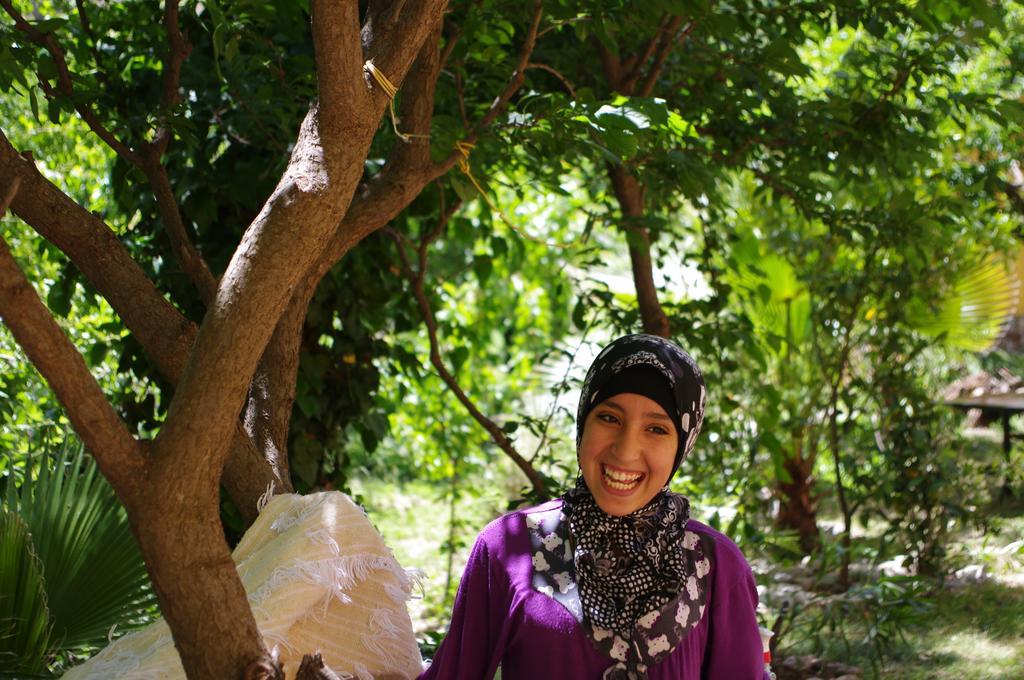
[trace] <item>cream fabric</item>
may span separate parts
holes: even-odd
[[[258,624],[269,648],[277,647],[288,677],[293,679],[303,654],[321,650],[326,664],[336,672],[364,680],[387,678],[415,678],[421,671],[422,663],[405,603],[411,595],[412,582],[360,508],[341,492],[326,492],[304,496],[282,495],[271,498],[232,554]],[[185,676],[167,626],[161,619],[142,630],[120,638],[90,660],[63,675],[67,679],[176,680]]]

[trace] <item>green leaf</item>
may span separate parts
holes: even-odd
[[[469,349],[464,346],[459,346],[450,353],[450,361],[455,372],[459,371],[469,357]]]
[[[1004,99],[995,106],[1001,114],[1008,120],[1015,122],[1019,125],[1024,124],[1024,102],[1018,100],[1008,99]]]
[[[99,342],[92,345],[89,350],[87,356],[89,365],[93,367],[99,366],[103,361],[109,350],[109,346],[105,343]]]
[[[60,123],[60,116],[61,108],[56,99],[47,99],[47,111],[48,117],[51,123],[59,125]]]
[[[27,525],[18,515],[0,508],[0,633],[0,673],[40,673],[44,668],[50,649],[51,625],[45,590],[43,567],[34,549]]]
[[[29,88],[28,91],[30,107],[33,117],[36,122],[42,122],[40,115],[38,99],[35,88]]]
[[[148,613],[155,604],[147,572],[124,511],[112,489],[99,473],[95,463],[80,444],[68,442],[51,461],[46,461],[35,476],[28,474],[20,489],[8,486],[7,508],[21,517],[29,528],[43,570],[53,627],[53,638],[65,649],[106,645],[108,631],[116,624],[123,632],[148,622]]]
[[[630,131],[612,128],[605,130],[600,136],[607,146],[607,148],[621,158],[626,159],[630,158],[636,155],[638,146],[636,137],[634,133]]]
[[[47,294],[47,305],[56,316],[63,317],[67,317],[71,311],[72,297],[75,285],[73,280],[68,276],[69,272],[65,269],[53,284]]]
[[[486,285],[487,281],[490,277],[493,270],[493,261],[490,255],[477,254],[474,258],[473,265],[473,269],[479,281],[481,286]]]
[[[587,308],[583,299],[577,300],[577,302],[572,311],[572,321],[575,328],[579,330],[585,329],[587,325],[586,316]]]
[[[239,51],[239,36],[234,34],[227,43],[224,50],[224,60],[227,62],[231,62],[237,55]]]
[[[58,73],[56,63],[50,55],[47,55],[40,58],[37,67],[37,72],[39,79],[49,81],[57,79]]]

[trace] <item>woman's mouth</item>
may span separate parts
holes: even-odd
[[[635,472],[630,472],[602,465],[602,479],[605,486],[613,492],[624,493],[629,493],[636,489],[645,476],[643,473]]]

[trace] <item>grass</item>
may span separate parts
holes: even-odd
[[[907,643],[894,649],[885,666],[882,676],[896,680],[1008,680],[1024,678],[1024,588],[989,582],[939,594],[934,597],[935,610],[921,628],[908,634]]]

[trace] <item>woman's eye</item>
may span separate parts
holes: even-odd
[[[649,428],[649,431],[653,432],[653,433],[661,435],[665,435],[669,434],[668,430],[660,426],[654,425]]]
[[[603,422],[609,423],[613,424],[618,423],[618,418],[612,414],[606,413],[597,414],[597,418]]]

